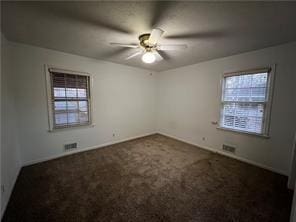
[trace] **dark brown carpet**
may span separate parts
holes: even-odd
[[[26,167],[22,169],[3,219],[4,222],[16,221],[45,222],[78,222],[99,221],[104,222],[117,221],[142,222],[146,221],[207,222],[235,222],[240,221],[257,222],[288,222],[292,193],[286,189],[287,178],[283,176],[216,154],[198,148],[160,135],[154,135],[104,148],[81,153]]]

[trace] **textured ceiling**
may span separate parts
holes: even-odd
[[[161,71],[221,57],[271,46],[296,40],[296,2],[168,2],[142,2],[2,2],[2,29],[6,37],[10,40],[80,55],[157,71]],[[140,56],[129,60],[123,59],[133,53],[135,49],[111,47],[108,42],[138,43],[137,39],[140,34],[150,32],[153,27],[159,27],[165,31],[164,35],[160,42],[164,44],[180,44],[185,43],[190,47],[183,51],[169,51],[163,54],[165,60],[149,65],[141,63]]]

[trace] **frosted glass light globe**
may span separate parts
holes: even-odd
[[[142,61],[145,63],[151,63],[155,62],[156,59],[154,54],[151,52],[146,52],[142,57]]]

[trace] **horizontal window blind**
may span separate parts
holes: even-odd
[[[268,97],[269,89],[269,69],[262,69],[261,72],[250,71],[250,73],[241,73],[241,72],[236,75],[233,73],[230,75],[224,75],[222,91],[221,111],[220,126],[224,128],[252,133],[261,134],[265,134],[266,125],[265,118],[267,110]]]
[[[90,124],[90,103],[89,76],[84,75],[72,74],[65,73],[49,70],[51,78],[51,92],[53,115],[53,124],[54,128],[64,128],[82,125]]]

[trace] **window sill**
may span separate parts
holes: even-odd
[[[76,130],[80,129],[91,128],[95,127],[95,124],[89,124],[85,125],[80,125],[68,127],[62,128],[56,128],[50,129],[47,131],[51,133],[60,132],[72,130]]]
[[[252,136],[255,136],[267,139],[268,139],[271,137],[268,135],[261,134],[249,132],[239,130],[231,129],[223,127],[218,126],[217,129],[227,131],[236,133],[241,134]]]

